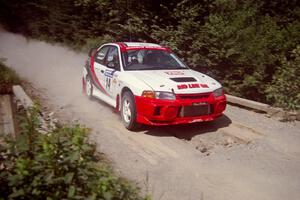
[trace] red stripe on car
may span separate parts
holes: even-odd
[[[91,70],[92,78],[97,85],[103,93],[107,94],[106,90],[104,88],[100,83],[95,73],[94,64],[94,55],[92,55],[90,59]]]

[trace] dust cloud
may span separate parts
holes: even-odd
[[[7,59],[6,64],[17,71],[22,78],[29,81],[34,85],[38,85],[42,90],[47,88],[47,95],[55,100],[58,104],[66,104],[76,100],[78,105],[82,105],[77,101],[81,100],[82,104],[86,101],[82,94],[81,77],[82,67],[88,55],[81,54],[64,47],[26,38],[20,35],[9,33],[0,28],[0,58],[4,58]]]
[[[0,58],[7,58],[6,64],[17,72],[21,78],[26,80],[33,85],[39,94],[42,102],[47,102],[48,106],[50,106],[51,112],[58,113],[66,122],[73,121],[86,125],[92,128],[103,123],[112,122],[117,123],[118,126],[123,127],[121,121],[117,121],[119,117],[116,113],[112,112],[112,108],[100,101],[91,101],[82,94],[82,69],[88,56],[87,54],[77,53],[72,50],[65,47],[31,39],[28,39],[21,35],[7,32],[0,28]],[[104,127],[100,128],[104,131]]]

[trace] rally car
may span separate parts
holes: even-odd
[[[137,128],[140,124],[155,125],[166,125],[181,124],[214,120],[222,114],[226,107],[226,98],[221,85],[215,80],[206,75],[188,68],[170,49],[156,44],[150,43],[117,42],[115,43],[107,43],[91,51],[88,60],[83,68],[83,75],[82,80],[84,93],[90,98],[96,97],[114,107],[121,115],[122,120],[126,128],[130,130]]]

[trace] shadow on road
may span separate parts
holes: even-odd
[[[180,139],[191,140],[194,136],[207,133],[210,132],[214,132],[221,128],[229,126],[232,122],[225,114],[214,121],[208,122],[201,122],[197,123],[180,125],[168,126],[157,126],[159,127],[151,126],[143,126],[140,131],[144,132],[144,134],[161,137],[176,137]]]

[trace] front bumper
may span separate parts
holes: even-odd
[[[195,94],[181,95],[177,95],[176,100],[165,100],[146,98],[138,96],[135,96],[136,107],[137,115],[137,122],[139,123],[151,125],[163,125],[184,124],[198,122],[207,121],[211,121],[222,115],[222,114],[226,107],[226,99],[225,95],[220,96],[215,98],[212,93],[207,94]],[[208,108],[207,112],[195,114],[192,109],[198,109],[198,106],[203,106]],[[183,110],[188,108],[192,114],[184,114]]]

